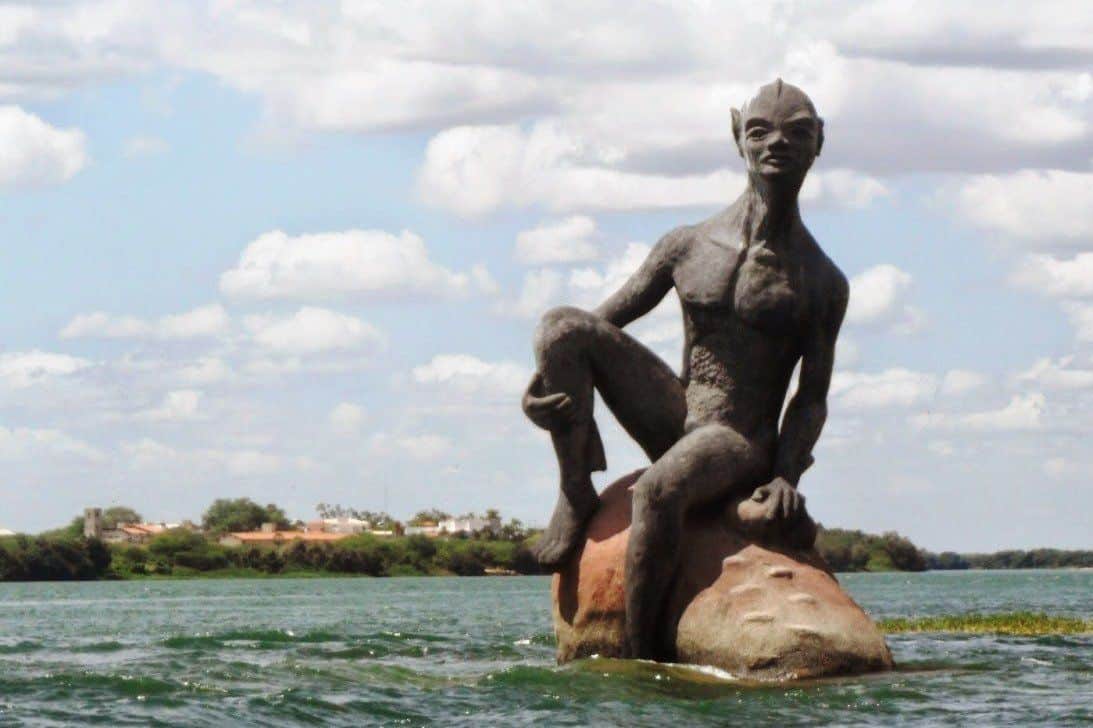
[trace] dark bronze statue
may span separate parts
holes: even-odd
[[[544,567],[559,568],[583,543],[584,527],[599,501],[589,474],[607,468],[603,447],[593,416],[593,390],[597,391],[625,430],[638,442],[653,463],[634,485],[632,523],[626,563],[626,638],[629,657],[657,658],[659,618],[678,562],[683,515],[690,509],[713,506],[747,494],[764,508],[764,518],[790,534],[805,512],[797,486],[826,419],[826,403],[837,336],[849,297],[847,280],[805,228],[798,209],[798,192],[823,143],[823,123],[803,91],[780,80],[765,86],[740,110],[732,110],[733,135],[747,166],[747,188],[734,203],[710,219],[668,232],[623,287],[592,313],[565,306],[545,313],[535,335],[536,372],[523,399],[523,410],[535,424],[550,431],[560,470],[560,495],[552,518],[535,551]],[[622,329],[651,310],[674,287],[681,301],[685,328],[682,376],[677,376],[667,364]],[[798,361],[801,367],[797,391],[778,424],[790,380]]]

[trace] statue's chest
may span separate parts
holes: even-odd
[[[692,313],[692,318],[702,329],[735,318],[750,326],[772,334],[795,332],[804,314],[804,299],[799,271],[794,266],[788,265],[770,250],[756,246],[740,252],[720,250],[721,255],[707,255],[689,261],[678,271],[676,285],[683,303]]]

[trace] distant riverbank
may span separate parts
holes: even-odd
[[[350,576],[479,576],[497,574],[533,575],[541,572],[530,550],[536,536],[507,540],[467,537],[432,538],[424,536],[382,537],[364,534],[329,543],[293,542],[275,546],[226,547],[201,534],[181,529],[157,535],[146,544],[108,545],[99,540],[68,536],[17,536],[0,538],[0,581],[28,581],[163,578],[210,578],[217,579],[292,576],[307,578]],[[1049,549],[982,554],[928,553],[894,532],[878,535],[840,529],[822,529],[816,547],[836,573],[978,569],[1093,568],[1093,551],[1068,551]]]
[[[481,576],[498,573],[536,574],[540,570],[525,542],[470,538],[384,537],[362,534],[334,542],[310,543],[299,541],[273,546],[226,547],[200,534],[181,529],[155,536],[147,545],[123,544],[111,546],[94,539],[15,536],[0,539],[0,581],[30,581],[153,578],[243,578],[291,575],[317,577],[350,576]]]

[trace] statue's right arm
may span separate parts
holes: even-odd
[[[686,244],[687,234],[684,228],[677,228],[661,238],[642,264],[621,288],[596,309],[594,313],[621,328],[651,311],[673,287],[673,269]]]

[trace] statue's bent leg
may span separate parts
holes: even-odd
[[[725,425],[706,425],[690,432],[642,474],[633,487],[632,519],[626,563],[626,635],[630,657],[646,659],[671,658],[662,642],[665,632],[662,618],[668,591],[677,568],[684,516],[690,508],[725,496],[735,491],[752,488],[768,475],[771,454]]]
[[[553,569],[568,559],[583,537],[583,527],[599,502],[589,474],[606,467],[599,435],[593,419],[594,390],[598,390],[619,421],[654,460],[668,450],[682,434],[686,411],[684,386],[668,365],[641,343],[601,317],[575,308],[561,307],[545,314],[536,332],[534,348],[545,395],[564,392],[573,400],[575,412],[571,423],[550,433],[560,469],[560,495],[550,523],[535,546],[539,563]]]

